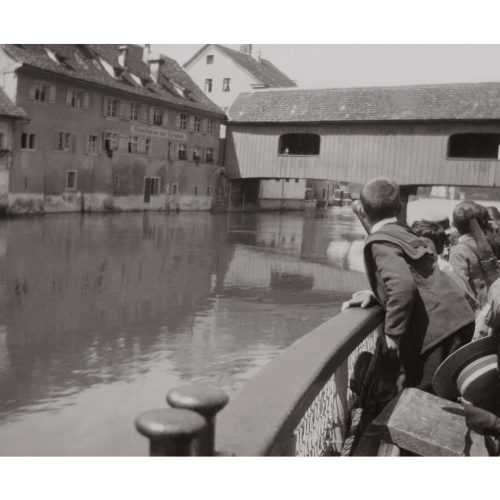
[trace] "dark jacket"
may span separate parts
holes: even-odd
[[[365,265],[372,290],[385,311],[385,335],[401,337],[400,346],[400,355],[403,365],[413,364],[411,361],[465,326],[474,322],[474,313],[463,293],[451,278],[439,270],[432,249],[406,226],[391,222],[367,238],[364,249]]]

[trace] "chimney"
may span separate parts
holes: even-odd
[[[145,44],[143,50],[142,59],[145,64],[148,64],[149,58],[149,56],[151,52],[151,45],[149,44]]]
[[[121,45],[118,50],[119,50],[118,61],[121,67],[126,67],[127,63],[128,46],[126,45]]]
[[[253,48],[252,44],[248,44],[244,45],[240,45],[240,52],[247,55],[252,55],[252,48]]]

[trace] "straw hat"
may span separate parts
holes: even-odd
[[[474,402],[483,397],[495,387],[498,380],[498,370],[497,341],[495,337],[487,337],[469,343],[454,352],[443,361],[436,371],[432,384],[436,395],[448,399],[455,399],[460,396],[469,401]]]

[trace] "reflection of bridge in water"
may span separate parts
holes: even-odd
[[[328,292],[347,293],[368,287],[365,275],[357,270],[341,269],[330,266],[324,263],[302,261],[295,256],[265,253],[256,248],[242,246],[238,246],[234,251],[232,260],[226,273],[224,281],[224,288],[247,288],[285,289],[291,292],[295,290],[306,289],[316,292]]]

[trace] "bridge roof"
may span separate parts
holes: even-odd
[[[252,123],[269,123],[387,121],[468,120],[489,120],[500,119],[500,82],[466,83],[387,87],[333,88],[327,89],[283,89],[263,90],[240,94],[228,110],[229,122]]]

